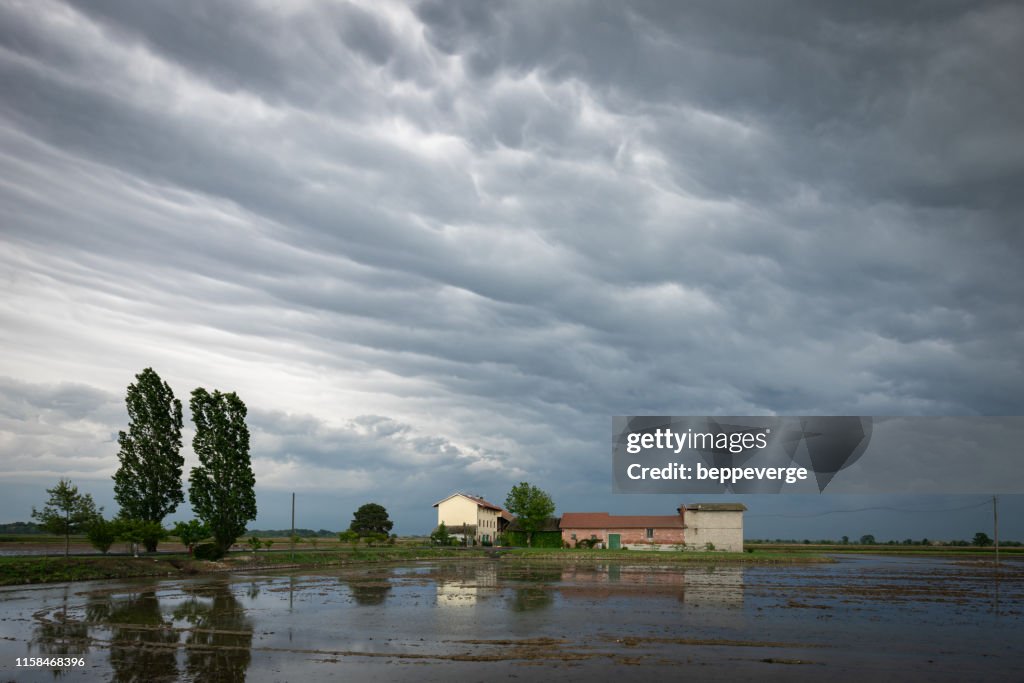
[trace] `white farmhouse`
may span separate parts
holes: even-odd
[[[477,543],[493,543],[498,532],[503,528],[505,520],[502,515],[504,511],[501,507],[487,501],[481,497],[460,492],[456,492],[432,506],[438,509],[437,525],[444,523],[450,532],[453,527],[476,526],[475,539]],[[462,534],[452,534],[458,536]]]

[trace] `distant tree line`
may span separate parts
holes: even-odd
[[[994,541],[984,532],[977,532],[971,540],[933,540],[926,537],[919,540],[908,538],[901,540],[892,539],[885,541],[877,541],[873,534],[866,534],[855,540],[843,535],[839,540],[831,539],[747,539],[746,543],[785,544],[823,545],[871,545],[904,546],[988,547],[993,545]],[[1006,540],[1000,539],[1000,547],[1019,547],[1024,545],[1021,541]]]
[[[0,534],[47,534],[47,530],[37,523],[29,522],[14,522],[12,523],[0,524]]]
[[[293,534],[291,529],[273,530],[256,530],[248,530],[244,533],[249,536],[254,536],[258,538],[265,538],[272,537],[276,538],[285,537],[289,537]],[[303,528],[296,528],[294,531],[295,535],[307,538],[315,537],[322,538],[329,537],[334,538],[338,532],[322,529],[315,531],[311,529]]]

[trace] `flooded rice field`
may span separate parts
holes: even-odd
[[[0,589],[0,680],[230,681],[405,680],[467,681],[505,679],[650,681],[654,679],[739,680],[1024,680],[1024,562],[1010,562],[997,571],[989,564],[960,559],[861,557],[839,557],[834,564],[786,565],[657,566],[610,563],[546,563],[504,559],[444,561],[291,573],[231,574],[187,579],[77,583]],[[17,666],[20,658],[81,658],[55,673],[51,667]]]

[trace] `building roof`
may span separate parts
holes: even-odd
[[[747,510],[746,506],[741,503],[698,503],[685,505],[685,510],[692,511],[737,511],[742,512]]]
[[[615,516],[605,512],[591,512],[589,513],[563,513],[560,525],[562,529],[576,528],[583,529],[633,528],[684,528],[683,519],[678,515],[665,515]]]
[[[456,496],[461,496],[477,503],[478,506],[502,512],[503,510],[501,507],[487,501],[480,497],[460,492],[456,492],[441,500],[434,504],[432,507],[437,507],[442,503]]]

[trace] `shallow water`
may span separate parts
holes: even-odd
[[[567,680],[645,680],[694,676],[701,680],[865,680],[1024,680],[1024,665],[1017,655],[1024,638],[1024,563],[1009,563],[998,573],[988,564],[952,559],[877,558],[840,556],[835,564],[783,566],[654,566],[623,563],[563,564],[501,560],[466,560],[336,569],[319,572],[208,576],[187,580],[142,580],[80,583],[0,589],[0,680],[54,680],[51,669],[16,667],[16,657],[82,656],[85,664],[57,671],[60,679],[138,681],[433,680],[515,678]]]

